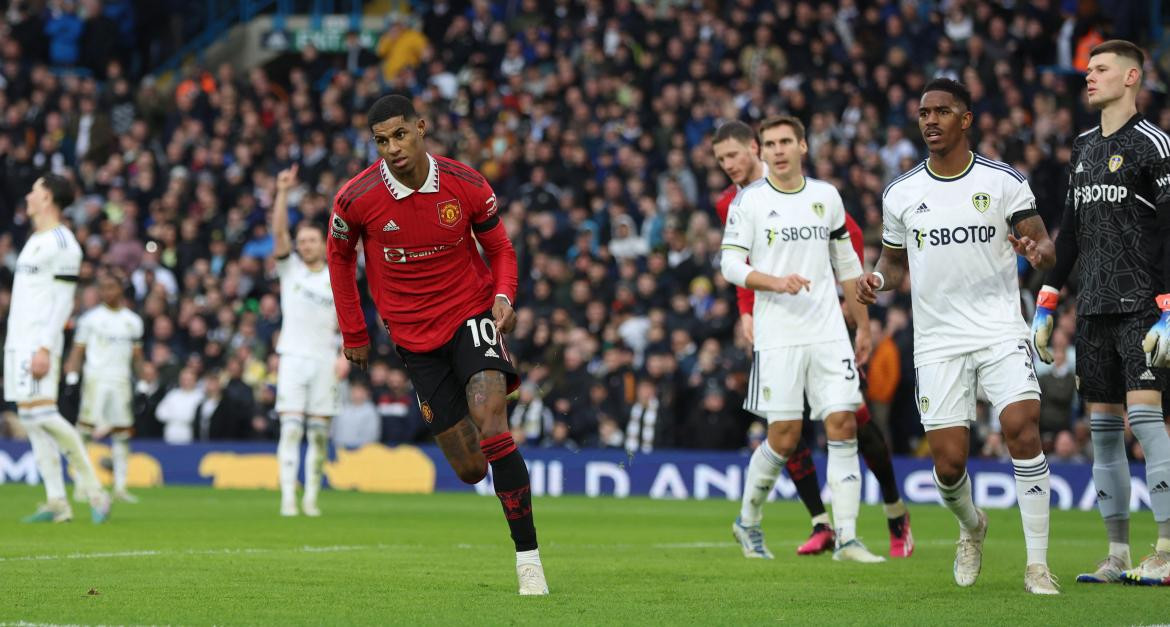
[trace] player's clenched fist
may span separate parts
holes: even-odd
[[[367,369],[370,346],[367,344],[357,347],[344,349],[345,358],[359,368],[363,370]]]
[[[501,333],[508,333],[512,331],[516,324],[517,319],[513,308],[506,298],[501,297],[497,297],[493,306],[492,313],[496,328]]]
[[[873,273],[870,273],[861,275],[857,280],[857,298],[860,303],[868,305],[876,303],[876,292],[884,286],[884,281],[882,277]]]

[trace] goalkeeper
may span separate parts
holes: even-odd
[[[1170,136],[1137,112],[1136,101],[1142,82],[1143,51],[1131,43],[1114,39],[1093,48],[1086,77],[1089,104],[1101,112],[1100,125],[1080,135],[1074,142],[1065,211],[1056,247],[1057,262],[1044,281],[1032,327],[1037,354],[1047,363],[1053,360],[1048,348],[1059,291],[1079,260],[1076,345],[1078,386],[1089,411],[1094,453],[1093,476],[1109,540],[1109,554],[1094,571],[1078,576],[1078,582],[1103,583],[1119,582],[1170,585],[1170,441],[1163,423],[1162,397],[1170,355]],[[1155,553],[1135,569],[1130,569],[1129,532],[1130,476],[1124,440],[1125,415],[1146,456],[1146,480],[1159,533]]]

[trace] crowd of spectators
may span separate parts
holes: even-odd
[[[1062,210],[1070,141],[1093,121],[1081,100],[1086,49],[1112,35],[1147,43],[1148,18],[1141,3],[1033,1],[731,0],[724,2],[541,0],[451,2],[434,0],[412,15],[393,16],[375,50],[363,50],[355,35],[342,55],[306,49],[283,71],[190,66],[171,83],[132,80],[116,54],[85,75],[59,71],[92,56],[61,57],[54,35],[47,52],[32,52],[40,39],[17,36],[24,20],[39,19],[48,33],[55,13],[30,16],[11,1],[0,39],[0,181],[0,318],[7,310],[14,259],[29,229],[21,198],[39,173],[50,169],[73,178],[80,196],[65,214],[86,253],[78,311],[98,303],[91,279],[99,265],[118,267],[129,277],[134,306],[145,320],[148,394],[136,403],[138,435],[169,440],[274,438],[275,336],[281,315],[267,219],[278,169],[299,162],[302,185],[292,196],[293,220],[325,220],[338,187],[376,158],[365,123],[366,108],[387,91],[411,94],[429,123],[429,149],[479,168],[494,185],[520,264],[519,323],[507,341],[525,380],[510,409],[514,431],[529,445],[567,448],[610,447],[639,451],[678,447],[738,449],[759,441],[763,429],[741,408],[751,352],[738,324],[733,291],[717,270],[720,230],[712,203],[729,183],[712,158],[710,138],[717,125],[732,118],[752,122],[782,112],[799,116],[808,128],[807,174],[833,182],[864,231],[867,266],[880,250],[881,192],[888,181],[926,156],[917,127],[917,97],[926,80],[941,75],[964,80],[976,99],[972,144],[987,157],[1009,162],[1029,177],[1045,222],[1054,230]],[[898,454],[924,452],[913,393],[912,318],[907,285],[883,295],[870,321],[876,349],[868,369],[870,402]],[[335,435],[344,443],[421,441],[427,434],[404,371],[370,307],[375,352],[369,373],[350,372]],[[1041,429],[1055,460],[1079,460],[1092,449],[1075,390],[1072,298],[1068,298],[1053,341],[1056,364],[1038,367],[1045,398]],[[1170,129],[1160,58],[1150,58],[1139,106],[1159,126]],[[973,445],[977,455],[1005,456],[992,416],[983,413]],[[1021,262],[1022,312],[1029,317],[1038,277]]]

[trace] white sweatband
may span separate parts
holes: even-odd
[[[506,301],[509,306],[513,306],[511,299],[508,296],[504,294],[496,294],[496,298],[502,298]]]
[[[884,276],[881,272],[875,271],[871,274],[876,277],[880,280],[880,285],[874,291],[881,291],[885,286],[886,281]]]
[[[78,372],[69,372],[65,374],[65,381],[66,385],[75,385],[79,383],[80,377]]]

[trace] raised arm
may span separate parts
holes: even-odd
[[[289,230],[288,207],[288,199],[290,191],[297,183],[297,176],[298,166],[294,164],[289,168],[281,171],[276,178],[276,193],[272,209],[271,224],[271,230],[274,240],[274,254],[277,259],[282,259],[289,256],[292,250],[292,243]]]

